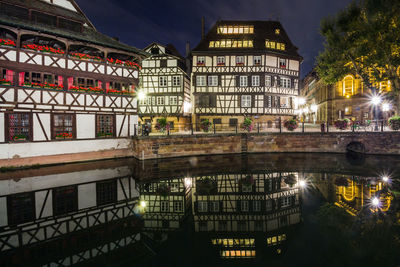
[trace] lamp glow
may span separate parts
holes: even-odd
[[[305,98],[298,98],[298,104],[300,105],[304,105],[306,102]]]
[[[190,178],[185,178],[184,181],[186,187],[191,187],[192,185],[192,179]]]
[[[376,106],[377,105],[379,105],[380,104],[382,100],[380,96],[376,95],[371,98],[371,103]]]
[[[308,113],[309,109],[310,108],[306,107],[303,109],[303,113]]]
[[[146,97],[146,93],[143,91],[139,91],[138,94],[138,99],[140,100],[144,100]]]
[[[379,206],[380,202],[378,198],[376,197],[375,196],[372,200],[373,207],[374,206],[376,207]]]
[[[304,180],[300,180],[299,182],[299,186],[303,188],[306,186],[306,182]]]
[[[144,201],[140,201],[140,205],[143,209],[144,208],[146,207],[146,202]]]
[[[389,103],[383,103],[382,106],[382,111],[386,112],[390,110],[390,106]]]
[[[387,176],[383,176],[382,179],[384,182],[388,182],[389,181],[389,177]]]
[[[318,108],[319,107],[315,104],[312,104],[311,107],[311,111],[315,113],[316,111],[317,113]]]

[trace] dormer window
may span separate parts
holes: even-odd
[[[204,66],[205,64],[205,57],[203,56],[201,57],[197,57],[197,66]]]
[[[279,67],[282,68],[286,68],[286,59],[279,59]]]
[[[156,55],[160,53],[158,52],[160,52],[158,47],[153,47],[152,49],[151,47],[151,52],[150,50],[151,54]]]
[[[280,29],[275,29],[275,34],[279,35],[280,33]]]

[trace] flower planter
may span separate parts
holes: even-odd
[[[64,55],[65,53],[64,51],[60,49],[56,49],[48,46],[42,46],[34,44],[30,44],[26,45],[23,45],[22,48],[25,49],[34,51],[39,52],[47,53],[51,54]]]
[[[298,122],[296,120],[292,119],[288,120],[287,119],[284,123],[284,127],[289,131],[293,131],[298,128]]]
[[[389,125],[392,130],[398,131],[400,128],[400,116],[395,116],[390,118],[389,119]]]
[[[26,141],[27,139],[28,138],[24,135],[17,135],[13,137],[13,141],[18,142],[22,141]]]
[[[10,39],[0,39],[0,46],[3,46],[16,47],[16,45],[15,41],[14,41]]]

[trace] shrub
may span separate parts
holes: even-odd
[[[396,131],[400,129],[400,116],[394,116],[390,118],[389,119],[389,123],[390,127],[392,130],[396,130]]]
[[[162,118],[158,119],[157,118],[157,122],[155,126],[156,130],[157,130],[163,133],[169,130],[170,128],[170,126],[165,117]]]
[[[297,120],[293,119],[289,119],[285,121],[284,122],[284,126],[287,130],[292,131],[293,131],[298,128],[298,124]]]
[[[203,132],[207,132],[211,129],[212,123],[207,119],[203,120],[202,120],[200,124],[200,128],[201,128]]]
[[[242,129],[247,131],[250,132],[252,131],[254,126],[253,127],[253,122],[251,118],[246,118],[245,117],[244,122],[242,126]]]
[[[346,119],[340,120],[335,121],[334,126],[338,129],[343,130],[347,129],[348,125],[349,127],[350,121],[351,120],[344,118]]]

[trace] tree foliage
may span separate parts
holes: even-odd
[[[397,71],[400,64],[400,0],[364,0],[362,1],[354,1],[345,9],[339,12],[336,16],[323,19],[321,23],[321,33],[325,38],[325,50],[317,57],[317,71],[320,77],[328,84],[332,84],[340,80],[346,75],[350,73],[354,74],[361,78],[365,86],[369,88],[374,92],[374,86],[375,82],[390,80],[395,95],[399,95],[400,85],[400,79]]]

